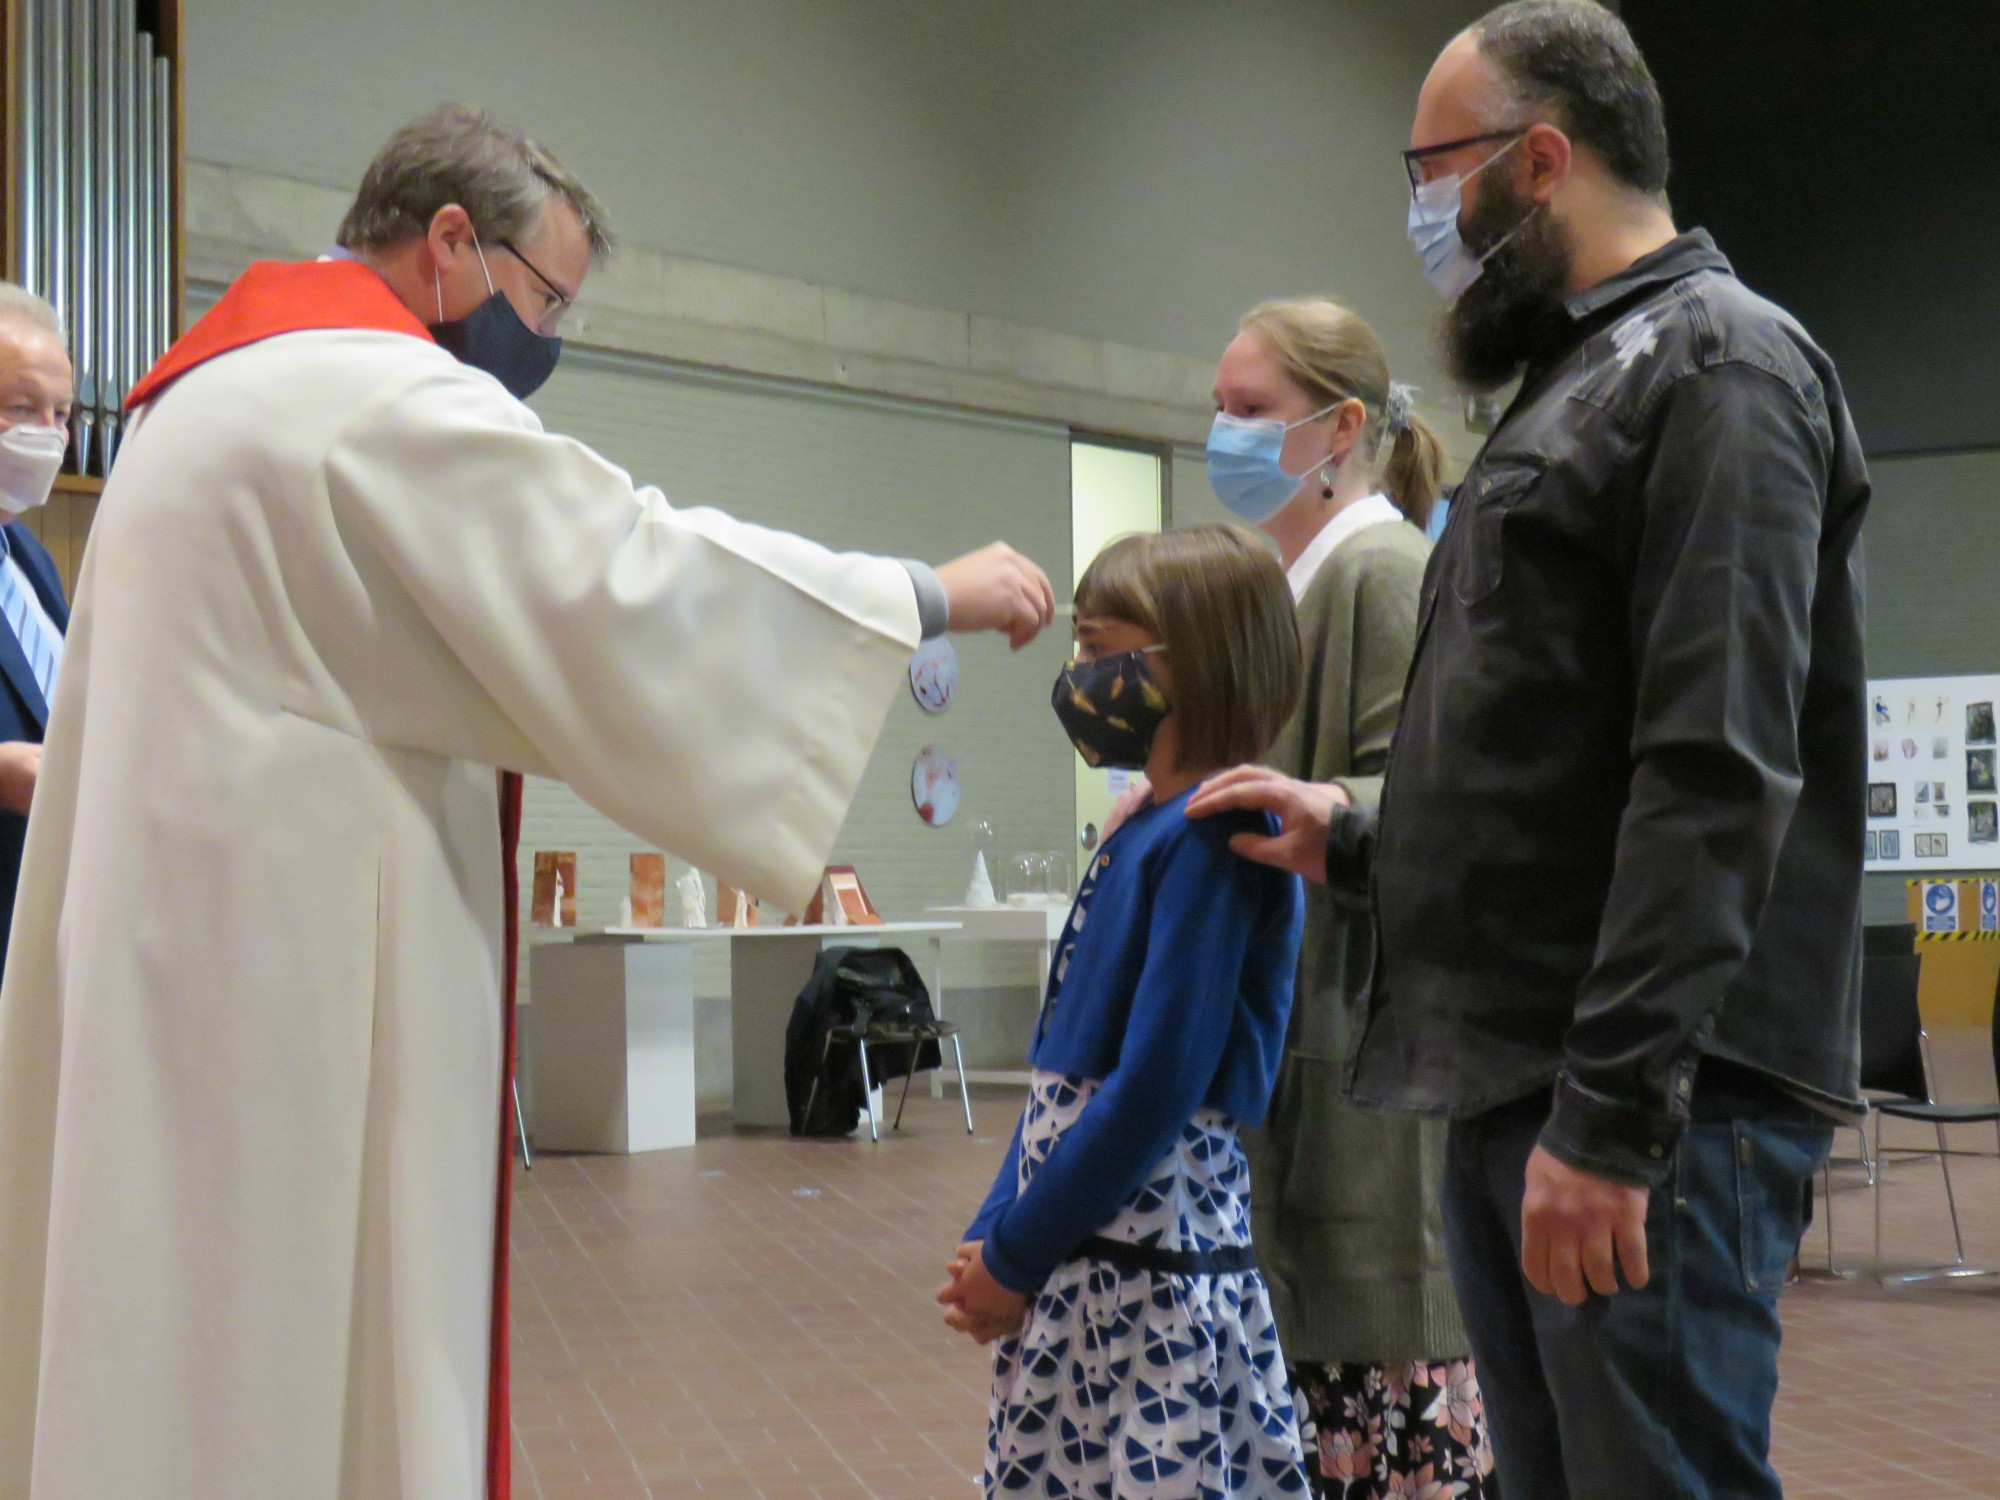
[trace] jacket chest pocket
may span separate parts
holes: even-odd
[[[1510,511],[1539,481],[1543,470],[1536,464],[1516,460],[1497,463],[1468,478],[1458,493],[1466,508],[1461,521],[1454,517],[1459,534],[1448,582],[1459,604],[1469,607],[1484,601],[1500,587],[1505,573],[1504,523]]]

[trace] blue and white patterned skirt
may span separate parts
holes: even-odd
[[[1101,1261],[1079,1260],[1059,1266],[1030,1305],[1022,1331],[997,1347],[984,1483],[987,1495],[1062,1500],[1251,1500],[1307,1494],[1297,1423],[1266,1285],[1257,1271],[1188,1275],[1118,1269]],[[1207,1110],[1194,1118],[1154,1174],[1100,1235],[1170,1250],[1210,1250],[1249,1243],[1249,1171],[1233,1123]],[[1020,1183],[1024,1188],[1063,1131],[1081,1115],[1098,1083],[1037,1072],[1021,1130]]]

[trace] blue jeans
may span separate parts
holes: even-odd
[[[1571,1308],[1529,1286],[1519,1267],[1525,1166],[1547,1115],[1547,1097],[1518,1102],[1451,1126],[1442,1201],[1450,1268],[1476,1361],[1504,1496],[1530,1500],[1777,1500],[1782,1488],[1767,1459],[1781,1335],[1776,1302],[1802,1229],[1802,1193],[1830,1146],[1832,1130],[1783,1100],[1763,1109],[1735,1100],[1705,1111],[1698,1093],[1693,1121],[1677,1149],[1667,1183],[1652,1193],[1648,1216],[1649,1285]]]

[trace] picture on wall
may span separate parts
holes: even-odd
[[[2000,788],[2000,784],[1996,784],[1995,749],[1980,749],[1967,751],[1967,789],[1972,792],[1993,792]]]
[[[1968,802],[1969,841],[1974,844],[1991,844],[2000,843],[2000,802],[1974,800]]]
[[[925,713],[936,715],[944,713],[953,702],[959,683],[959,666],[954,646],[947,637],[938,637],[920,647],[913,657],[909,669],[909,679],[913,696]]]
[[[1864,862],[1875,862],[1878,858],[1878,837],[1876,831],[1870,830],[1864,834]]]
[[[1969,745],[1994,745],[1996,740],[1994,709],[1991,700],[1968,703],[1966,711],[1967,718],[1966,740]]]
[[[918,814],[931,827],[941,827],[950,822],[958,808],[961,794],[959,761],[952,754],[933,745],[925,745],[914,761],[911,776],[911,796]]]
[[[1943,871],[2000,867],[2000,677],[1999,672],[1946,677],[1871,680],[1867,687],[1871,726],[1865,745],[1869,769],[1866,831],[1876,835],[1865,868],[1882,874],[1898,870],[1936,880]]]

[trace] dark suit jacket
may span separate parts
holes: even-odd
[[[49,712],[15,632],[0,619],[0,742],[26,741],[42,742]],[[69,611],[53,559],[31,532],[17,521],[3,527],[11,557],[30,581],[43,607],[59,629],[66,631]],[[0,967],[3,971],[17,888],[27,817],[0,810]]]

